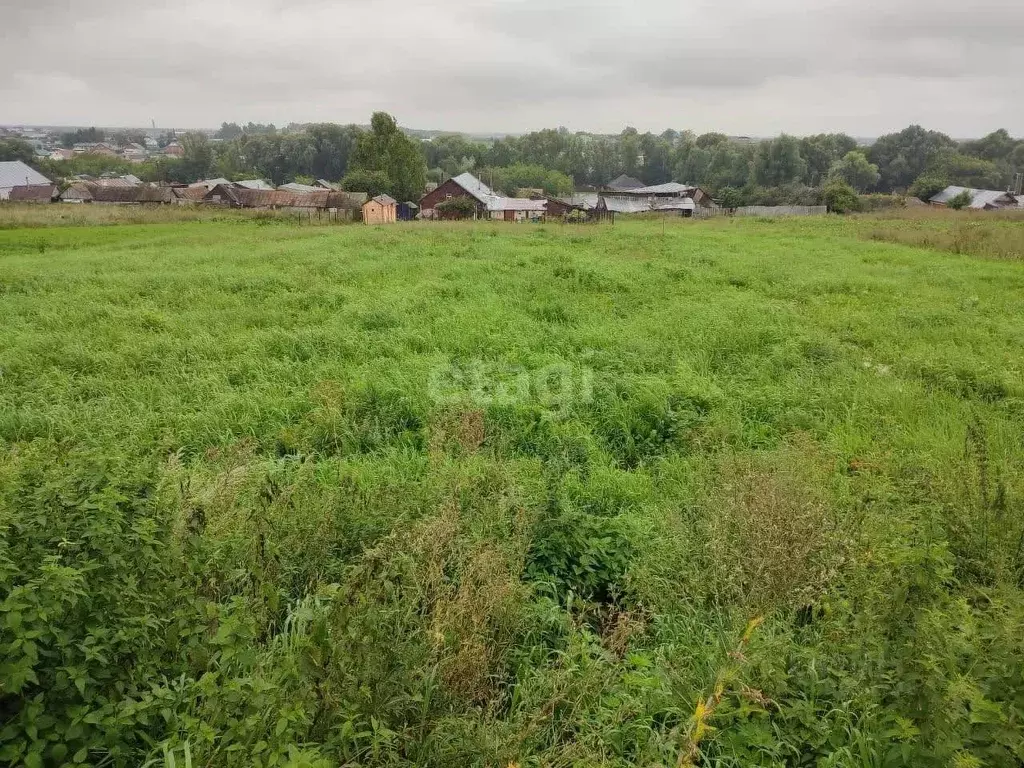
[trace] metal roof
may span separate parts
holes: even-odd
[[[624,174],[623,174],[604,185],[609,189],[616,190],[629,190],[644,187],[644,182]]]
[[[693,198],[678,198],[667,200],[663,199],[655,201],[652,209],[658,211],[681,210],[688,210],[692,211],[696,209],[696,204]]]
[[[609,196],[604,196],[605,205],[608,211],[625,214],[650,212],[652,209],[648,200],[640,198]]]
[[[499,196],[482,182],[470,173],[467,172],[452,178],[452,180],[482,204],[487,205],[489,199],[497,198]]]
[[[319,187],[293,182],[279,186],[278,189],[284,191],[296,193],[304,193],[321,192],[326,190]]]
[[[623,192],[632,195],[663,195],[686,196],[697,188],[690,185],[683,184],[676,182],[669,182],[662,184],[629,189]]]
[[[398,202],[393,198],[386,194],[382,194],[376,196],[372,198],[372,201],[385,206],[394,205]]]
[[[688,197],[666,198],[646,198],[634,196],[624,196],[604,195],[603,197],[607,210],[618,213],[629,214],[646,213],[654,211],[689,210],[695,210],[696,204],[694,200]]]
[[[487,204],[488,211],[529,211],[544,212],[546,209],[546,200],[535,200],[524,198],[508,198],[495,196],[490,198]]]
[[[956,186],[950,186],[930,198],[930,202],[947,205],[951,200],[964,192],[968,192],[972,196],[972,201],[967,207],[973,209],[983,209],[987,207],[1004,207],[1016,205],[1017,201],[1015,197],[1008,192],[992,190],[981,190]]]
[[[191,187],[205,187],[206,189],[210,189],[219,184],[230,184],[231,182],[224,178],[216,178],[212,179],[207,179],[198,181],[189,185]]]
[[[16,186],[52,184],[52,181],[21,161],[2,161],[0,165],[0,189],[8,189]]]
[[[249,179],[251,180],[246,180],[234,182],[236,186],[248,189],[252,189],[271,190],[276,189],[270,184],[262,179]]]

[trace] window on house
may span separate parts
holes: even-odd
[[[451,193],[447,193],[445,196],[445,199],[448,200],[452,199],[453,195]]]

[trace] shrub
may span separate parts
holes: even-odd
[[[965,189],[949,200],[947,204],[949,208],[956,210],[960,210],[970,205],[973,201],[973,196],[969,191]]]
[[[855,190],[848,184],[842,181],[832,180],[824,189],[823,197],[825,204],[830,212],[841,214],[857,212],[861,209],[860,200]]]
[[[473,199],[463,196],[459,196],[444,201],[436,205],[435,210],[442,219],[452,219],[456,220],[473,218],[477,212],[477,204]]]

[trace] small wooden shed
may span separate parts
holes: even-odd
[[[395,223],[397,219],[397,201],[386,194],[382,194],[374,197],[363,204],[362,209],[363,221],[367,224],[378,224]]]

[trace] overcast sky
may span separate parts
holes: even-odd
[[[917,123],[960,137],[973,137],[1004,126],[1014,135],[1024,134],[1024,0],[601,0],[183,0],[167,3],[113,0],[0,0],[0,124],[75,124],[216,127],[222,122],[366,122],[374,109],[392,112],[404,126],[476,132],[517,132],[552,127],[615,133],[627,125],[658,132],[668,127],[759,136],[841,130],[859,136],[873,136]]]

